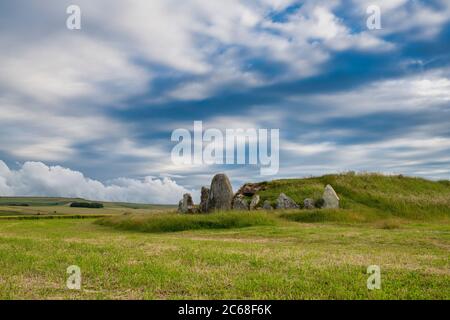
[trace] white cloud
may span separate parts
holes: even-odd
[[[218,90],[231,86],[235,90],[243,90],[290,78],[301,78],[317,74],[323,64],[329,59],[330,51],[351,47],[360,48],[369,46],[373,40],[376,47],[384,47],[370,35],[351,35],[344,23],[333,14],[332,9],[338,3],[306,1],[299,12],[289,16],[286,23],[272,23],[270,13],[281,11],[295,2],[290,0],[260,0],[254,3],[240,0],[219,1],[189,0],[183,2],[162,0],[148,1],[140,0],[124,1],[90,1],[80,0],[77,4],[82,8],[82,31],[68,31],[63,22],[65,16],[64,3],[57,4],[30,0],[29,5],[36,13],[35,17],[17,14],[20,10],[14,11],[15,16],[2,25],[0,48],[1,61],[0,66],[0,109],[2,113],[0,120],[0,150],[22,160],[63,161],[77,156],[77,145],[93,142],[124,140],[133,144],[132,124],[112,119],[104,113],[104,109],[123,106],[123,100],[144,93],[151,99],[201,99],[212,95]],[[184,82],[163,96],[158,92],[152,94],[150,87],[151,80],[159,76],[153,66],[163,66],[180,73],[194,76],[193,80]],[[282,75],[266,78],[247,64],[253,58],[263,58],[284,63],[290,67]],[[324,45],[314,43],[313,39],[320,39]]]
[[[442,0],[443,10],[417,6],[405,10],[406,0],[382,1],[382,15],[387,27],[379,32],[355,32],[332,12],[342,1],[304,1],[299,11],[286,17],[283,23],[271,21],[270,14],[281,11],[295,2],[290,0],[228,1],[194,0],[179,1],[171,0],[93,1],[79,0],[83,15],[83,30],[71,32],[66,29],[64,4],[47,1],[27,1],[32,9],[37,9],[35,16],[25,15],[26,20],[16,16],[1,25],[0,42],[0,151],[15,159],[43,161],[78,161],[78,145],[90,145],[107,159],[139,158],[143,161],[127,170],[140,174],[160,172],[173,173],[200,173],[211,168],[178,168],[168,161],[169,153],[156,146],[144,147],[135,141],[131,121],[110,118],[104,111],[121,105],[125,99],[145,93],[148,99],[201,99],[212,95],[218,90],[231,86],[234,91],[317,74],[335,51],[348,50],[390,50],[393,46],[381,39],[381,35],[419,28],[434,35],[449,18],[449,4]],[[449,100],[450,84],[446,75],[426,75],[422,78],[406,78],[378,82],[356,91],[327,95],[300,97],[298,101],[300,108],[303,101],[329,107],[327,112],[300,112],[301,120],[306,122],[310,116],[317,121],[340,115],[354,116],[383,111],[408,111],[433,107]],[[233,117],[216,117],[209,122],[213,127],[226,128],[231,126],[254,127],[268,123],[282,126],[283,116],[282,106],[273,106],[271,112],[261,114],[261,108]],[[150,90],[149,85],[162,68],[165,76],[193,76],[164,96]],[[288,65],[286,72],[266,78],[248,64],[255,58],[263,59],[271,66],[273,61]],[[326,141],[318,146],[304,142],[301,153],[315,155],[329,150],[330,145]],[[113,187],[101,184],[109,197],[120,187],[118,183]],[[0,190],[15,192],[1,175]],[[146,185],[143,181],[126,180],[130,187]],[[357,9],[364,18],[367,0]],[[166,127],[166,123],[151,123],[151,129]],[[293,120],[297,115],[291,112],[289,120]]]
[[[292,176],[292,172],[296,172],[296,176],[307,175],[318,175],[333,172],[340,172],[352,170],[367,171],[375,171],[385,173],[401,173],[416,176],[425,176],[440,179],[449,177],[450,169],[445,170],[440,167],[436,170],[431,163],[448,163],[450,159],[447,154],[450,149],[450,138],[430,136],[422,133],[407,133],[399,137],[372,142],[349,144],[339,144],[332,142],[320,142],[316,143],[306,142],[286,142],[281,144],[282,151],[295,156],[295,161],[290,160],[281,167],[282,175]]]
[[[22,160],[62,161],[68,159],[76,154],[76,144],[83,143],[102,138],[116,139],[128,133],[127,125],[103,116],[98,110],[72,110],[63,106],[59,108],[50,108],[39,104],[35,105],[23,105],[13,99],[0,98],[0,110],[3,111],[0,118],[0,151],[6,152],[15,157]]]
[[[327,5],[317,4],[312,5],[310,3],[301,9],[299,13],[290,16],[288,23],[278,23],[268,22],[266,25],[282,32],[296,43],[300,48],[307,47],[309,43],[313,42],[313,52],[317,53],[321,47],[322,51],[329,50],[341,51],[349,49],[353,49],[365,51],[370,50],[373,52],[390,50],[394,48],[392,44],[377,37],[376,33],[365,31],[357,33],[352,32],[346,24],[332,12],[333,7],[333,3]]]
[[[86,99],[97,104],[111,103],[133,94],[142,92],[150,79],[150,75],[131,63],[126,55],[113,47],[85,35],[59,35],[42,41],[37,44],[24,48],[19,52],[12,52],[3,47],[2,60],[0,67],[0,88],[8,92],[8,95],[16,95],[57,109],[59,104],[67,103],[68,99]]]
[[[450,80],[448,71],[441,70],[437,72],[434,71],[412,76],[378,81],[369,84],[356,89],[343,92],[324,94],[323,93],[289,98],[291,102],[301,105],[306,103],[322,107],[327,111],[323,113],[312,112],[306,113],[302,113],[301,121],[318,122],[322,122],[330,118],[337,117],[356,117],[364,115],[385,112],[407,113],[426,110],[430,111],[434,108],[440,108],[450,101]]]
[[[170,178],[166,177],[159,179],[148,177],[141,180],[121,178],[113,180],[106,184],[86,177],[80,172],[58,166],[48,166],[40,162],[26,162],[17,170],[10,170],[5,163],[0,160],[0,196],[44,196],[67,197],[78,197],[91,200],[159,204],[176,204],[183,194],[187,192],[193,193],[194,197],[198,198],[198,192],[188,191]]]

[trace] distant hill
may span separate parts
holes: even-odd
[[[58,206],[65,206],[69,205],[74,202],[83,203],[88,203],[93,202],[102,203],[105,208],[112,207],[120,207],[134,209],[148,209],[169,208],[176,207],[172,205],[137,204],[133,203],[110,202],[98,201],[90,201],[85,199],[79,198],[70,198],[48,197],[0,197],[0,206],[24,206],[26,205],[36,207],[43,206],[41,207]]]
[[[413,219],[450,217],[450,181],[446,180],[437,182],[419,178],[400,176],[389,176],[378,174],[363,174],[348,173],[344,174],[328,175],[320,177],[297,179],[276,180],[263,183],[265,190],[259,191],[262,202],[268,200],[274,203],[281,192],[283,192],[302,205],[305,198],[321,199],[324,188],[327,184],[331,184],[340,197],[342,208],[360,214],[381,216],[386,215]]]

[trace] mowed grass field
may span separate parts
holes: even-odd
[[[283,180],[268,183],[269,187],[261,195],[270,200],[282,189],[289,189],[286,193],[291,196],[301,193],[297,198],[314,197],[326,181],[334,178],[333,185],[342,199],[343,210],[323,210],[234,212],[205,215],[178,215],[169,207],[139,207],[121,204],[111,204],[103,209],[95,209],[93,218],[81,212],[92,209],[69,208],[77,211],[61,214],[68,219],[45,219],[53,215],[31,219],[0,218],[0,299],[450,299],[450,229],[448,204],[450,199],[450,186],[445,183],[397,177],[339,175],[310,179]],[[72,265],[80,266],[82,274],[82,290],[68,290],[66,268]],[[381,268],[381,290],[367,290],[367,267],[376,264]],[[41,207],[53,207],[57,212],[68,203]],[[106,215],[97,219],[98,210]],[[22,209],[37,209],[39,204]],[[74,219],[81,214],[87,219]]]
[[[420,223],[407,224],[398,229],[381,229],[373,225],[358,226],[327,224],[308,224],[279,220],[276,225],[247,227],[236,229],[200,230],[179,232],[149,233],[137,231],[125,231],[96,224],[92,219],[42,219],[38,220],[0,220],[0,299],[241,299],[450,299],[450,267],[449,263],[450,231],[449,225]],[[82,270],[82,291],[74,291],[66,289],[66,267],[77,264]],[[368,265],[381,266],[382,290],[369,291],[366,286]]]

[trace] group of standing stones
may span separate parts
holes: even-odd
[[[180,202],[179,201],[178,211],[182,213],[205,213],[217,211],[227,211],[233,209],[233,197],[234,197],[231,184],[227,176],[223,174],[217,174],[212,180],[210,188],[202,187],[201,192],[201,201],[198,207],[194,206],[191,194],[185,194]]]
[[[191,194],[185,194],[179,204],[178,211],[182,213],[192,214],[193,213],[207,213],[217,211],[239,210],[241,211],[263,209],[263,210],[286,209],[300,209],[301,207],[292,199],[282,192],[278,198],[274,209],[269,200],[260,205],[261,198],[256,192],[264,190],[265,186],[261,184],[246,184],[234,195],[230,181],[225,174],[217,174],[212,180],[210,188],[202,187],[201,192],[201,201],[198,207],[195,206]],[[327,185],[321,199],[317,202],[313,199],[305,199],[303,205],[304,209],[324,208],[335,209],[339,208],[339,203],[340,199],[334,190],[331,185]],[[246,199],[251,196],[251,201]]]

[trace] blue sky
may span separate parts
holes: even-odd
[[[170,141],[171,132],[178,128],[192,129],[194,120],[201,120],[206,128],[280,128],[280,172],[274,178],[297,177],[353,170],[403,174],[448,180],[450,171],[450,5],[447,0],[318,1],[263,0],[251,1],[162,0],[106,1],[18,1],[0,2],[0,195],[42,195],[81,196],[94,199],[142,202],[175,203],[183,192],[189,191],[197,195],[199,187],[209,184],[212,174],[225,171],[231,178],[235,188],[244,182],[266,180],[255,166],[182,166],[171,163],[170,153],[175,144]],[[69,4],[80,5],[82,30],[68,30],[66,9]],[[366,26],[368,6],[376,4],[381,8],[382,30],[369,30]]]

